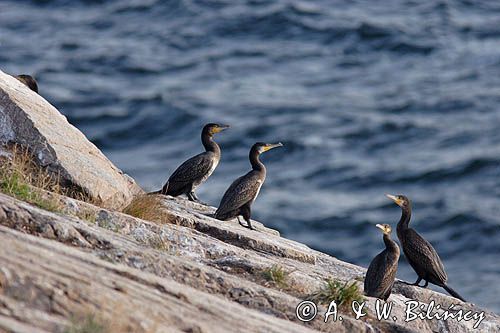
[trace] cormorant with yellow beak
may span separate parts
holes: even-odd
[[[387,300],[391,293],[395,279],[398,266],[398,262],[400,255],[400,250],[398,245],[391,238],[391,227],[387,224],[377,224],[376,227],[380,228],[383,232],[383,238],[386,248],[374,258],[370,264],[365,277],[364,284],[364,291],[367,296],[381,298],[379,299]]]
[[[161,190],[149,194],[161,194],[175,196],[186,194],[190,201],[200,202],[195,193],[195,189],[204,182],[206,181],[216,168],[220,160],[221,154],[220,148],[213,139],[214,134],[218,133],[228,128],[228,125],[209,123],[204,126],[202,131],[201,138],[202,143],[205,148],[205,152],[199,154],[189,159],[183,163],[175,170]]]
[[[251,171],[235,180],[226,191],[215,214],[215,218],[222,220],[228,220],[237,217],[239,224],[253,230],[250,219],[251,215],[251,206],[259,194],[260,189],[266,178],[266,168],[259,158],[260,154],[274,148],[284,146],[280,143],[274,144],[258,142],[252,146],[249,155],[250,162],[252,167]],[[244,225],[239,218],[240,214],[248,224]]]
[[[411,218],[411,204],[409,199],[403,195],[385,195],[402,208],[402,215],[397,226],[397,234],[406,258],[417,274],[419,279],[412,285],[418,286],[421,280],[425,280],[424,288],[426,288],[429,282],[438,286],[442,287],[452,296],[465,302],[465,300],[459,294],[446,284],[448,278],[441,260],[439,256],[431,244],[413,229],[408,226]]]

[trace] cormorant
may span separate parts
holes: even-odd
[[[24,74],[20,74],[22,75],[16,75],[15,78],[24,84],[28,87],[33,91],[37,93],[38,93],[38,86],[36,81],[32,76]]]
[[[364,284],[364,291],[367,296],[376,297],[385,300],[390,296],[396,275],[400,253],[399,246],[391,238],[391,227],[387,224],[377,224],[376,227],[380,228],[383,232],[383,238],[386,248],[375,257],[370,264],[365,277]]]
[[[249,155],[250,162],[252,166],[252,170],[235,180],[226,191],[215,214],[215,218],[222,220],[228,220],[237,217],[239,224],[254,231],[250,220],[251,214],[251,206],[258,195],[261,187],[265,180],[266,176],[266,168],[259,158],[260,154],[277,147],[281,147],[282,143],[273,144],[258,142],[252,146]],[[247,223],[245,226],[239,218],[241,214]]]
[[[216,168],[220,160],[221,154],[221,150],[215,141],[213,141],[213,135],[230,127],[227,125],[209,123],[204,126],[201,135],[201,140],[206,151],[195,156],[189,159],[183,163],[175,170],[161,190],[149,194],[161,194],[175,196],[186,194],[190,201],[200,202],[194,191],[201,184],[206,181]]]
[[[411,216],[411,204],[409,199],[403,195],[387,195],[387,197],[394,201],[402,210],[402,215],[397,227],[397,234],[404,252],[406,258],[417,274],[419,279],[412,285],[419,286],[420,281],[424,278],[425,282],[424,288],[427,288],[429,282],[444,288],[449,294],[456,298],[466,302],[459,294],[446,284],[447,280],[447,275],[444,269],[443,263],[432,245],[421,236],[413,229],[408,227]]]

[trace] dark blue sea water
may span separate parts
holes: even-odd
[[[268,152],[263,158],[268,168],[268,178],[253,209],[254,217],[288,237],[350,262],[366,266],[384,246],[375,223],[397,224],[401,210],[384,197],[384,193],[404,193],[414,201],[413,226],[435,245],[448,271],[450,285],[472,302],[500,312],[500,3],[493,1],[397,1],[301,1],[219,0],[38,1],[0,0],[0,68],[11,73],[33,73],[39,81],[41,94],[55,105],[120,167],[147,189],[158,189],[179,163],[202,150],[198,135],[203,123],[216,121],[231,124],[232,128],[217,137],[224,153],[219,168],[198,192],[202,200],[217,205],[227,185],[250,168],[246,154],[254,141],[282,141],[286,147]],[[402,257],[398,277],[413,281],[417,277]]]

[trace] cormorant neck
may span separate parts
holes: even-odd
[[[213,152],[217,154],[220,154],[220,149],[216,142],[213,139],[212,135],[211,135],[207,133],[202,133],[201,139],[202,141],[202,143],[205,148],[207,152]]]
[[[386,249],[391,250],[397,250],[397,245],[391,238],[390,234],[384,234],[383,236],[383,240],[386,247]]]
[[[266,169],[263,163],[261,162],[259,157],[260,153],[256,150],[251,149],[249,156],[250,162],[252,166],[253,170],[257,171],[261,171],[265,172],[267,170]]]
[[[411,217],[411,208],[409,207],[405,207],[403,208],[402,209],[402,214],[400,220],[397,225],[397,229],[399,230],[403,230],[408,229],[409,224]]]

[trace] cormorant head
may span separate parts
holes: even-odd
[[[228,126],[230,125],[226,125],[214,123],[209,123],[205,125],[202,132],[207,135],[212,136],[215,134],[220,132],[230,127]]]
[[[23,74],[15,76],[16,80],[17,79],[28,87],[33,91],[37,93],[38,93],[38,86],[36,81],[32,76],[24,74]]]
[[[253,145],[251,150],[253,150],[257,151],[258,154],[271,150],[271,149],[283,146],[284,145],[280,142],[274,144],[270,143],[266,143],[258,142]]]
[[[410,201],[406,196],[402,195],[394,195],[386,194],[387,197],[392,200],[399,206],[403,209],[409,209],[410,207]]]
[[[390,234],[392,230],[390,225],[386,224],[376,224],[376,227],[380,228],[383,232],[384,234],[389,235],[390,235]]]

